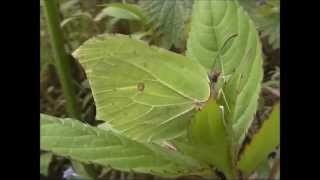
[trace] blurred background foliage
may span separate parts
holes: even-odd
[[[95,118],[95,108],[94,103],[89,85],[85,75],[78,62],[73,59],[70,54],[85,41],[94,36],[105,33],[118,33],[130,35],[133,38],[144,40],[148,43],[154,45],[182,54],[184,54],[186,47],[186,40],[188,36],[193,0],[76,0],[55,0],[60,11],[60,26],[63,32],[65,50],[69,55],[72,60],[72,72],[73,82],[76,87],[77,102],[81,110],[82,119],[93,126],[98,122]],[[260,99],[260,107],[252,127],[249,132],[248,141],[250,141],[250,133],[253,134],[260,126],[264,117],[270,110],[275,101],[279,99],[280,93],[280,0],[238,0],[254,21],[260,34],[261,40],[263,44],[264,60],[264,77],[263,88]],[[40,112],[60,117],[67,117],[66,104],[57,75],[53,59],[54,58],[43,10],[43,2],[40,0],[40,43],[41,47],[40,72]],[[84,165],[43,152],[41,154],[41,178],[46,179],[133,179],[160,179],[162,178],[148,175],[121,172],[90,165]],[[266,162],[254,175],[259,174],[264,174],[270,168],[274,158],[271,158],[270,162]],[[199,179],[199,177],[184,177],[181,179]]]

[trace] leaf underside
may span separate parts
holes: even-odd
[[[74,52],[74,56],[78,59],[84,68],[91,86],[94,98],[97,108],[97,119],[103,120],[122,133],[133,139],[143,141],[155,141],[174,138],[184,134],[195,109],[195,104],[204,102],[209,98],[210,94],[209,79],[204,69],[198,64],[188,60],[183,56],[158,48],[149,46],[141,41],[135,40],[123,35],[104,35],[89,40],[76,51]]]
[[[208,167],[200,165],[198,162],[189,157],[185,156],[180,153],[158,145],[153,144],[139,143],[116,133],[110,129],[108,130],[92,127],[72,119],[62,119],[47,115],[41,114],[41,148],[52,152],[58,155],[64,156],[82,162],[99,164],[103,166],[129,172],[134,171],[136,172],[147,173],[164,176],[176,176],[196,174],[208,170]]]
[[[220,71],[223,73],[219,76],[218,89],[222,88],[226,98],[221,96],[220,103],[224,105],[227,122],[232,124],[233,138],[237,144],[241,144],[245,134],[251,123],[257,108],[257,101],[260,91],[260,86],[262,79],[262,63],[261,46],[257,32],[254,24],[247,14],[237,2],[232,0],[220,1],[206,1],[198,0],[194,4],[190,36],[188,42],[187,56],[192,60],[201,63],[207,70],[207,72]]]
[[[238,163],[239,168],[246,174],[248,175],[262,162],[266,159],[267,159],[268,154],[270,153],[279,145],[280,141],[280,104],[276,104],[278,105],[275,105],[271,114],[267,120],[266,119],[262,127],[258,133],[253,137],[251,143],[247,145],[246,146],[243,153],[240,157],[240,161]]]
[[[250,15],[255,22],[258,30],[261,32],[261,38],[268,37],[268,43],[273,46],[271,47],[274,49],[278,49],[280,45],[280,0],[266,0],[263,4],[259,5],[252,3],[251,7],[245,6],[245,9],[250,9],[249,15]],[[245,5],[248,3],[243,0],[239,2]]]

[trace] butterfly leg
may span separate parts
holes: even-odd
[[[218,92],[218,98],[219,100],[222,94],[222,97],[226,105],[228,112],[231,112],[231,110],[225,95],[223,90],[221,88]]]
[[[222,116],[222,121],[225,128],[227,127],[227,123],[225,119],[224,108],[224,106],[220,105],[222,106],[219,106]]]

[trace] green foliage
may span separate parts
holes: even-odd
[[[244,60],[243,60],[250,49],[259,46],[257,36],[256,30],[250,19],[240,6],[238,5],[236,1],[203,1],[199,0],[194,3],[192,18],[191,30],[188,41],[187,55],[190,59],[200,63],[210,72],[217,70],[222,70],[220,61],[222,61],[224,75],[226,76],[232,73]],[[254,49],[250,50],[254,52]],[[249,57],[254,58],[255,56]]]
[[[119,35],[115,36],[109,35],[105,35],[89,40],[76,51],[74,52],[74,56],[79,59],[86,72],[90,83],[97,108],[97,119],[106,121],[114,128],[125,134],[130,138],[142,141],[157,141],[163,139],[171,139],[181,135],[185,132],[195,108],[196,104],[202,103],[208,99],[210,94],[209,81],[206,72],[200,65],[188,60],[183,56],[161,49],[149,46],[143,42],[132,39],[126,36]]]
[[[246,146],[244,151],[240,158],[241,158],[239,162],[239,166],[242,171],[248,175],[249,174],[262,162],[266,159],[269,153],[271,152],[279,145],[280,141],[280,104],[276,104],[278,105],[275,105],[273,110],[270,116],[264,123],[262,127],[258,133],[254,136],[251,143],[247,145]]]
[[[82,165],[95,164],[128,172],[139,172],[172,177],[186,175],[212,176],[213,170],[219,170],[229,179],[238,178],[238,170],[248,176],[266,157],[267,153],[274,149],[278,139],[279,118],[275,120],[268,120],[239,157],[239,151],[253,121],[257,108],[263,74],[262,50],[256,26],[236,0],[220,1],[210,1],[196,0],[193,7],[191,30],[188,39],[186,57],[176,53],[149,45],[141,40],[167,48],[181,48],[183,41],[183,33],[187,31],[186,23],[189,17],[192,1],[182,0],[143,0],[140,5],[144,11],[134,4],[112,3],[98,11],[79,11],[79,16],[73,13],[61,24],[65,30],[77,23],[86,19],[97,31],[88,35],[108,33],[111,29],[101,29],[99,24],[111,24],[116,27],[122,22],[130,30],[125,32],[130,36],[105,34],[91,38],[80,46],[72,45],[71,49],[78,48],[72,55],[79,61],[85,72],[88,79],[96,106],[96,119],[104,122],[97,127],[89,126],[72,119],[63,119],[41,114],[41,148],[82,163],[75,166],[78,171],[88,173]],[[72,6],[65,5],[64,9],[71,8],[83,1],[74,1]],[[254,3],[247,1],[245,8],[252,8]],[[90,102],[91,96],[83,103]],[[216,81],[213,75],[219,74]],[[270,117],[275,119],[274,111]],[[132,24],[139,23],[138,27]]]
[[[156,0],[140,0],[140,4],[143,9],[150,18],[150,22],[153,26],[153,29],[158,32],[162,37],[160,40],[160,45],[165,48],[169,49],[172,45],[178,48],[182,46],[183,39],[183,35],[185,31],[185,25],[189,19],[191,11],[192,0],[160,0],[162,1]]]
[[[66,43],[65,45],[68,49],[69,54],[76,49],[81,44],[86,40],[96,34],[101,33],[104,29],[102,25],[98,24],[94,21],[95,14],[97,13],[95,9],[96,7],[96,1],[92,0],[63,0],[60,5],[60,9],[61,15],[63,19],[60,24],[66,36]]]
[[[180,153],[158,145],[153,144],[139,143],[114,132],[112,129],[103,129],[92,127],[72,119],[63,119],[41,114],[41,148],[52,151],[53,153],[64,156],[86,163],[94,163],[102,165],[106,167],[110,167],[130,172],[132,171],[148,173],[165,176],[175,176],[193,174],[197,174],[203,171],[203,167],[196,161]]]
[[[259,93],[260,93],[261,87],[262,75],[263,77],[262,67],[261,46],[259,45],[257,46],[252,46],[251,48],[252,56],[243,58],[243,62],[242,63],[232,76],[229,81],[225,84],[223,88],[227,102],[225,103],[226,111],[226,118],[228,122],[232,124],[233,134],[234,143],[240,145],[242,142],[246,133],[250,126],[254,118],[255,113],[257,109]],[[257,37],[254,41],[259,44]]]
[[[238,0],[238,1],[243,8],[251,15],[254,15],[256,11],[257,6],[258,8],[258,4],[257,0]]]
[[[139,6],[132,4],[114,3],[110,3],[112,4],[107,4],[107,7],[100,11],[95,18],[96,21],[100,21],[103,18],[107,16],[110,16],[119,19],[124,19],[129,20],[140,21],[144,23],[145,24],[147,24],[147,19],[148,17],[144,15],[142,11]]]
[[[226,114],[226,119],[227,123],[232,125],[233,133],[233,144],[241,144],[245,134],[251,123],[257,108],[257,100],[259,95],[262,76],[262,63],[261,46],[255,26],[248,15],[244,11],[237,3],[237,1],[199,1],[194,4],[190,37],[188,40],[187,56],[192,60],[200,63],[206,68],[208,72],[223,72],[219,79],[221,88],[222,87],[226,97],[220,100],[224,106]]]
[[[258,29],[262,32],[261,36],[264,37],[268,37],[268,43],[272,45],[273,49],[278,49],[280,46],[280,0],[268,0],[265,5],[260,6],[257,10],[257,15]]]
[[[223,115],[219,106],[215,101],[211,99],[206,106],[206,107],[196,114],[195,118],[191,122],[189,134],[190,141],[190,145],[188,148],[186,145],[180,144],[180,147],[186,151],[190,156],[193,156],[209,165],[214,166],[225,173],[227,177],[230,177],[232,173],[232,164],[230,150],[230,141],[228,137],[228,133],[223,119]],[[192,147],[197,147],[196,151],[192,150],[191,146]]]

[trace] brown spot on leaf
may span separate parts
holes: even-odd
[[[141,82],[137,84],[137,90],[141,92],[143,92],[143,91],[145,87],[144,83]]]

